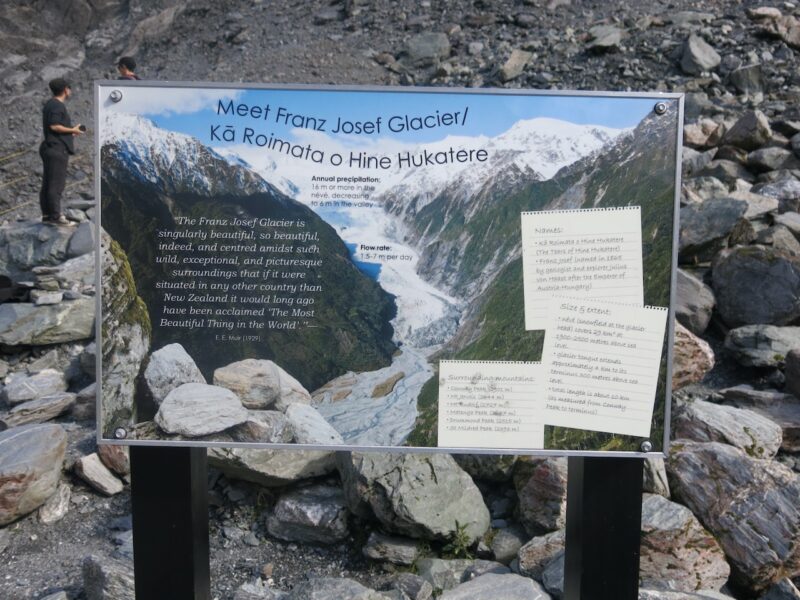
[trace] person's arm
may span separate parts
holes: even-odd
[[[63,134],[67,134],[80,135],[83,133],[80,129],[80,125],[73,127],[66,127],[60,124],[53,124],[49,126],[50,130],[56,133]]]

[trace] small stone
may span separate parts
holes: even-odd
[[[521,75],[525,67],[534,55],[532,53],[518,49],[514,49],[506,62],[502,66],[499,71],[499,76],[502,82],[506,82],[510,81]]]
[[[30,298],[36,306],[51,305],[60,303],[64,298],[63,292],[59,291],[50,292],[41,290],[31,290],[30,294]]]
[[[409,39],[404,52],[406,62],[413,66],[420,67],[429,66],[450,56],[451,48],[449,39],[447,35],[443,33],[431,32],[425,32],[413,36]]]
[[[717,67],[721,61],[720,55],[704,40],[700,36],[692,35],[684,42],[683,52],[681,60],[681,67],[684,72],[691,75],[699,75],[706,71],[710,71]]]
[[[530,538],[524,530],[517,528],[506,528],[496,532],[491,542],[491,549],[495,560],[505,565],[510,564],[517,556],[520,549]]]
[[[729,74],[729,79],[731,83],[740,93],[748,94],[752,94],[764,91],[764,80],[761,64],[753,64],[736,69]]]
[[[84,561],[82,567],[84,592],[88,600],[135,600],[133,564],[126,562],[94,556],[89,556]]]
[[[767,143],[772,136],[772,131],[769,124],[769,120],[763,112],[757,110],[753,111],[749,111],[743,115],[723,137],[722,143],[732,145],[750,151],[755,150]]]
[[[605,52],[619,49],[622,40],[625,34],[623,30],[611,25],[598,25],[590,29],[589,33],[591,40],[588,46],[589,50],[595,52]]]
[[[98,444],[98,448],[97,453],[102,463],[118,476],[124,477],[130,474],[130,469],[129,448],[126,446],[110,444]]]
[[[565,530],[561,529],[543,536],[535,537],[521,547],[518,553],[520,573],[534,579],[541,580],[545,569],[549,564],[563,553],[565,546]]]
[[[362,549],[362,553],[369,559],[383,561],[398,565],[409,566],[413,565],[416,560],[420,555],[420,550],[418,542],[412,539],[393,536],[388,536],[378,532],[372,532],[369,537],[366,544]]]
[[[315,485],[290,492],[281,496],[267,522],[267,528],[270,534],[283,540],[308,543],[335,544],[345,539],[349,533],[347,521],[348,512],[341,488],[324,485]]]
[[[395,578],[391,584],[393,588],[402,592],[405,596],[411,600],[430,600],[433,595],[433,588],[430,583],[418,576],[411,573],[400,573]]]
[[[96,452],[80,458],[74,463],[74,469],[76,474],[93,488],[98,491],[108,496],[112,496],[123,491],[123,483],[113,475],[101,461]]]
[[[54,493],[39,510],[39,521],[45,524],[52,524],[62,519],[67,513],[69,508],[71,495],[71,488],[62,482]]]

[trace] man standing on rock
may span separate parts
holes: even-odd
[[[53,96],[44,106],[42,111],[44,140],[40,146],[39,152],[43,162],[43,171],[40,201],[43,222],[61,225],[72,225],[61,212],[61,199],[65,186],[69,155],[74,154],[74,146],[73,137],[82,134],[83,130],[79,124],[73,128],[65,103],[71,95],[70,85],[64,78],[55,78],[48,83]]]

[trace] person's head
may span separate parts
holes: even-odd
[[[118,60],[117,65],[118,72],[123,76],[128,76],[133,75],[136,68],[136,63],[133,57],[127,56],[123,56]]]
[[[52,94],[55,97],[61,97],[68,98],[71,93],[71,87],[69,83],[66,79],[62,78],[56,78],[51,80],[48,84]]]

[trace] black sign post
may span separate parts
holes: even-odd
[[[191,448],[132,446],[130,450],[135,582],[135,600],[210,600],[209,539],[207,466],[206,448]]]
[[[612,457],[569,457],[568,476],[564,594],[564,600],[637,600],[638,596],[643,467],[644,459]]]

